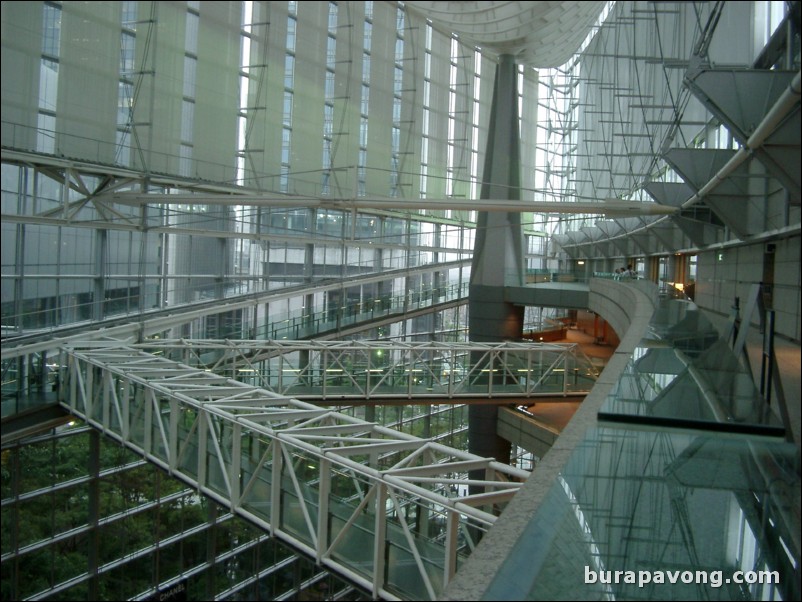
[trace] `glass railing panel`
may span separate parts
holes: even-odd
[[[120,421],[120,414],[113,403],[109,400],[109,413],[108,422],[110,430],[116,433],[121,433],[122,425]],[[126,380],[116,379],[115,384],[116,389],[115,393],[117,401],[117,405],[121,408],[126,392],[132,390],[132,385]]]
[[[198,456],[197,433],[194,433],[185,439],[179,437],[180,455],[178,466],[179,470],[184,474],[194,479],[198,479]]]
[[[292,535],[300,541],[310,546],[314,545],[310,532],[309,526],[307,525],[299,497],[287,489],[283,489],[281,494],[280,511],[281,514],[279,527],[287,533]],[[287,479],[285,485],[291,486],[291,482]]]
[[[280,528],[289,533],[311,546],[315,545],[310,531],[317,529],[318,513],[319,485],[318,481],[319,467],[317,461],[303,454],[292,452],[293,466],[284,466],[284,473],[281,479],[281,487]],[[289,470],[294,472],[295,480],[291,477]]]
[[[168,453],[167,442],[165,438],[170,433],[170,401],[163,399],[158,401],[159,411],[157,415],[155,409],[152,417],[151,426],[151,451],[153,455],[164,461],[168,461]]]
[[[128,411],[129,413],[129,440],[140,448],[144,448],[146,427],[145,423],[146,397],[146,390],[140,385],[135,385]]]
[[[799,556],[798,474],[795,467],[796,446],[774,438],[757,436],[733,438],[730,434],[643,428],[623,430],[607,426],[589,432],[577,447],[536,513],[525,527],[501,569],[494,577],[482,599],[615,599],[628,600],[691,599],[732,600],[753,599],[800,599],[794,558]],[[736,571],[770,571],[773,584],[731,586]]]
[[[102,370],[97,367],[91,366],[88,368],[91,372],[92,379],[91,388],[91,392],[87,390],[87,394],[92,396],[92,401],[89,412],[87,412],[87,419],[102,422],[106,393]]]
[[[474,520],[468,518],[464,516],[460,516],[457,539],[456,568],[458,572],[461,567],[468,559],[487,531],[489,527],[478,523]]]
[[[248,457],[243,457],[240,476],[241,502],[244,508],[268,523],[272,521],[272,506],[271,499],[272,471],[271,460],[267,459],[260,464],[252,461]]]
[[[327,330],[332,330],[412,309],[418,309],[466,296],[468,291],[466,283],[453,283],[447,286],[406,292],[400,295],[384,296],[377,299],[367,299],[361,303],[349,304],[334,308],[314,307],[305,316],[295,312],[275,315],[271,316],[270,324],[260,329],[258,334],[268,339],[291,340],[312,336]]]
[[[785,432],[781,421],[763,400],[748,370],[738,359],[728,344],[700,311],[689,301],[674,299],[661,299],[650,325],[648,333],[636,348],[620,379],[612,389],[599,412],[599,419],[621,422],[636,422],[741,432],[761,432],[780,436]]]
[[[442,591],[445,574],[445,567],[447,532],[447,518],[443,507],[431,502],[416,501],[409,494],[396,493],[396,499],[400,505],[388,517],[386,543],[386,567],[387,589],[405,598],[422,599],[430,599],[429,586],[437,597]],[[464,547],[466,542],[464,538],[456,545]],[[467,527],[463,535],[468,533]]]
[[[658,301],[655,311],[650,321],[649,332],[645,337],[662,341],[683,352],[690,357],[695,357],[707,349],[720,338],[720,334],[699,308],[689,300],[666,297],[661,297]]]
[[[339,501],[330,498],[329,507],[329,545],[337,544],[331,551],[331,557],[366,578],[372,580],[374,564],[375,516],[372,505],[368,505],[352,521],[352,516],[361,500],[356,498]]]
[[[212,440],[213,435],[208,433],[206,447],[206,481],[205,485],[210,489],[223,496],[228,496],[228,488],[221,463],[224,459],[220,457]]]
[[[194,479],[198,478],[198,445],[199,439],[200,419],[206,419],[195,406],[181,405],[179,412],[177,431],[178,452],[177,465],[179,470]]]
[[[419,568],[413,555],[405,541],[387,540],[386,545],[386,578],[385,589],[407,599],[424,600],[433,599],[429,593],[424,580],[421,576]],[[433,587],[442,585],[442,568],[439,577],[432,582],[431,573],[427,567],[427,574]],[[435,594],[442,588],[436,587]],[[430,564],[426,562],[424,566]]]

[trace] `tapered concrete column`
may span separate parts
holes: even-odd
[[[489,342],[521,339],[524,308],[504,301],[504,286],[522,286],[524,279],[524,242],[520,213],[490,212],[479,212],[472,267],[469,298],[469,337],[472,341]],[[496,73],[489,125],[487,149],[480,198],[520,200],[520,157],[517,79],[519,74],[513,56],[505,55],[500,57]],[[497,406],[485,405],[469,405],[469,451],[484,457],[493,457],[502,462],[509,462],[511,444],[496,435]],[[500,377],[488,371],[486,378]],[[481,361],[480,355],[471,359],[475,363]]]
[[[512,56],[504,54],[499,60],[496,74],[481,192],[481,199],[497,199],[520,200],[520,153],[517,78],[517,67]],[[472,265],[471,286],[519,286],[523,285],[524,261],[524,243],[520,213],[491,212],[481,211],[479,217]]]

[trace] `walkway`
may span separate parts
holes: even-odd
[[[485,599],[725,599],[752,596],[756,599],[799,599],[800,518],[799,448],[784,440],[783,424],[764,402],[728,342],[717,335],[702,313],[685,300],[659,296],[652,306],[636,286],[599,282],[591,284],[592,308],[600,314],[620,317],[622,340],[594,388],[535,469],[529,479],[442,597],[448,600]],[[638,588],[636,582],[587,581],[587,571],[689,571],[692,580]],[[737,571],[776,571],[774,579],[756,590],[718,588]],[[780,343],[782,362],[797,362],[792,369],[799,379],[798,348]],[[720,585],[694,577],[696,570],[723,577]]]
[[[574,398],[566,398],[555,401],[546,401],[538,400],[534,403],[520,405],[533,419],[537,423],[558,434],[563,430],[580,406],[581,401]],[[587,334],[577,329],[567,329],[566,338],[559,343],[577,344],[585,355],[592,361],[593,365],[601,371],[615,352],[614,348],[609,345],[598,344],[592,335]]]
[[[68,349],[63,394],[72,413],[198,490],[315,559],[320,564],[353,581],[382,599],[436,599],[530,473],[307,403],[115,342],[93,342]],[[468,473],[479,470],[481,479],[470,479]]]

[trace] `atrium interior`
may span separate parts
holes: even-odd
[[[645,599],[800,600],[800,402],[802,154],[800,148],[800,2],[699,2],[91,1],[2,2],[2,600],[240,599],[357,600]]]

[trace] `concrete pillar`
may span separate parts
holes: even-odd
[[[646,258],[646,272],[647,272],[644,276],[649,280],[656,283],[659,283],[660,275],[660,258],[653,256]]]
[[[520,165],[517,70],[513,57],[505,55],[500,57],[497,69],[488,135],[488,143],[481,190],[481,199],[497,199],[520,200]],[[484,211],[479,212],[470,286],[519,286],[523,284],[524,264],[524,240],[519,212],[493,212]]]
[[[577,273],[583,281],[587,283],[592,278],[594,270],[593,269],[593,262],[590,258],[585,260],[579,260],[583,264],[581,265],[578,264],[578,268]]]
[[[522,286],[524,282],[524,241],[520,213],[481,211],[478,218],[469,294],[469,337],[472,341],[487,342],[520,339],[522,335],[524,308],[504,301],[504,286]],[[520,200],[520,157],[517,79],[518,73],[514,58],[510,55],[502,55],[497,65],[488,135],[488,142],[480,198]],[[478,455],[495,458],[502,462],[509,462],[511,445],[496,434],[498,407],[487,405],[470,405],[469,410],[469,451]],[[472,362],[477,362],[480,358],[472,358]]]
[[[677,283],[687,284],[688,280],[688,255],[673,255],[669,257],[669,268],[668,272],[673,281]]]

